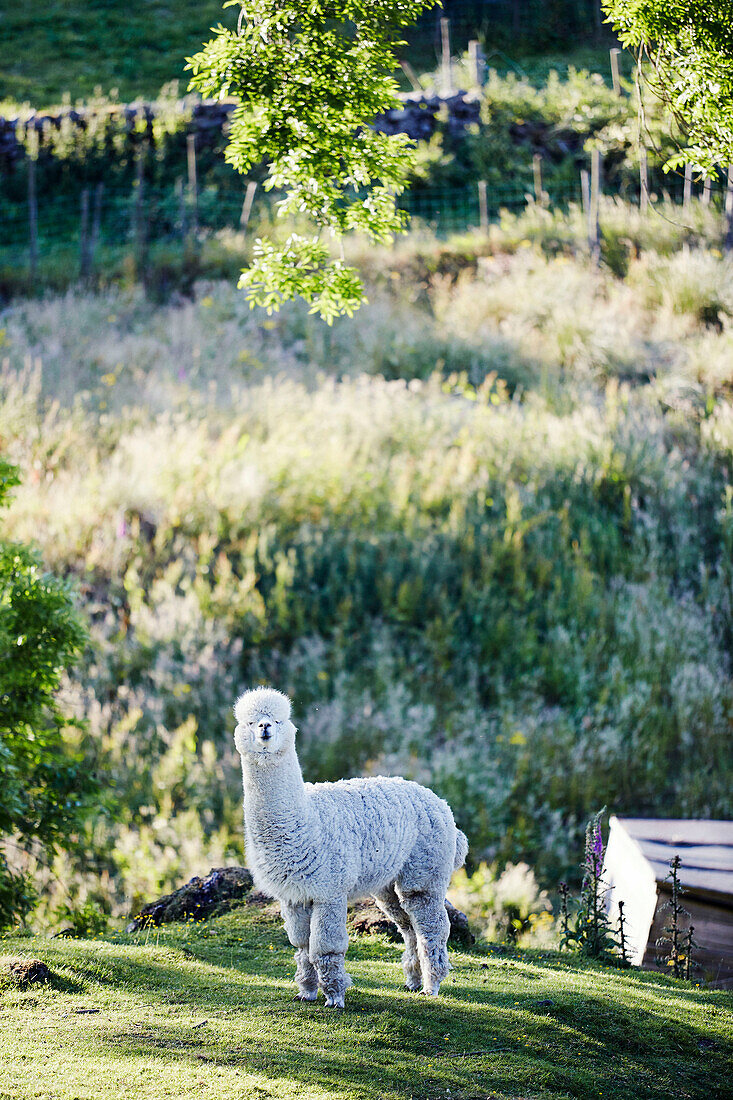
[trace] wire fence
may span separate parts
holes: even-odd
[[[246,234],[240,242],[240,254],[252,236],[267,233],[275,218],[277,195],[250,183],[243,191],[205,185],[200,191],[178,179],[174,187],[157,187],[139,179],[130,187],[95,185],[76,195],[56,195],[42,191],[37,199],[31,186],[26,201],[0,203],[0,272],[26,271],[31,285],[44,283],[44,276],[54,267],[56,280],[68,283],[89,275],[105,254],[107,258],[130,254],[142,260],[149,249],[164,246],[173,252],[190,250],[226,231]],[[439,237],[488,226],[504,210],[519,212],[535,201],[552,210],[567,210],[571,203],[587,205],[579,174],[578,185],[543,189],[523,184],[492,186],[484,181],[473,181],[462,187],[429,187],[413,189],[400,196],[400,206]],[[696,200],[733,212],[733,181],[728,177],[696,191]],[[672,180],[666,197],[684,206],[693,200],[692,180]],[[632,200],[640,202],[638,191]]]
[[[83,190],[80,195],[47,195],[0,206],[0,264],[21,263],[38,265],[51,252],[96,252],[101,249],[139,248],[162,242],[183,247],[192,237],[210,237],[223,230],[254,232],[273,223],[277,195],[252,186],[240,192],[207,187],[194,195],[190,188],[155,188],[146,184],[120,190],[100,184]],[[487,188],[485,210],[481,209],[480,190],[474,183],[461,187],[427,188],[404,193],[398,203],[412,217],[428,224],[438,236],[479,227],[484,219],[497,217],[501,209],[522,209],[528,200],[525,187]],[[580,194],[566,189],[550,196],[555,206],[577,199]]]

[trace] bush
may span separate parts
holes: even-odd
[[[66,849],[74,844],[74,833],[80,826],[88,809],[87,802],[96,787],[78,753],[73,752],[63,733],[68,724],[55,700],[63,669],[77,658],[86,636],[74,606],[69,584],[44,572],[38,554],[19,543],[0,542],[0,753],[3,781],[0,793],[0,840],[12,838],[14,853],[18,849],[30,858],[40,849]],[[10,869],[7,850],[0,852],[0,927],[6,927],[27,916],[35,901],[35,890],[21,869]],[[9,490],[19,482],[15,468],[0,460],[0,505],[4,503]]]

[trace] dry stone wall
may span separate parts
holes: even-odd
[[[444,124],[452,135],[460,135],[468,125],[479,123],[480,93],[459,91],[448,95],[417,92],[401,96],[401,106],[376,118],[375,129],[388,134],[404,133],[414,140],[428,140],[440,124]],[[92,118],[99,119],[99,109],[64,108],[57,111],[35,113],[12,118],[0,116],[0,165],[7,165],[24,156],[24,136],[27,127],[35,129],[41,147],[52,133],[60,131],[65,123],[86,132]],[[198,101],[190,105],[183,101],[180,106],[181,114],[190,113],[187,130],[197,135],[197,144],[214,145],[224,130],[235,105],[231,102],[211,101]],[[134,104],[105,107],[103,113],[123,119],[125,128],[153,139],[153,124],[159,109],[155,103]]]

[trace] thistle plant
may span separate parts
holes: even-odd
[[[691,980],[691,971],[694,964],[692,962],[692,952],[693,948],[700,947],[694,939],[694,925],[690,923],[685,939],[685,956],[684,960],[685,980]]]
[[[559,885],[559,890],[561,898],[561,937],[560,944],[561,948],[568,947],[570,938],[569,913],[568,906],[569,892],[569,888],[567,883],[563,881]]]
[[[624,967],[628,967],[630,963],[627,952],[626,927],[626,919],[624,915],[624,901],[619,899],[618,906],[619,913],[618,920],[618,943],[621,954],[621,962]]]
[[[675,978],[689,977],[689,950],[694,945],[692,939],[692,929],[684,930],[681,925],[681,918],[690,914],[682,905],[680,899],[684,892],[679,879],[679,870],[681,866],[681,857],[677,854],[669,862],[670,870],[666,878],[671,884],[671,897],[660,909],[670,911],[670,923],[664,926],[664,934],[657,939],[656,945],[662,947],[668,943],[670,949],[669,954],[663,957],[669,967],[671,967]],[[689,939],[689,945],[685,942]]]

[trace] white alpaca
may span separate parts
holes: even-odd
[[[347,945],[346,914],[348,901],[371,894],[384,913],[397,924],[405,941],[403,964],[407,988],[436,996],[449,968],[446,944],[450,930],[444,899],[452,872],[463,864],[469,847],[465,835],[457,829],[449,805],[425,787],[403,779],[385,777],[312,784],[304,782],[295,749],[296,728],[290,720],[290,699],[274,689],[258,688],[242,695],[235,704],[235,743],[242,760],[247,861],[257,887],[279,899],[288,937],[295,948],[296,978],[300,999],[314,1002],[320,985],[330,1006],[344,1008],[345,989],[352,983],[343,966]]]

